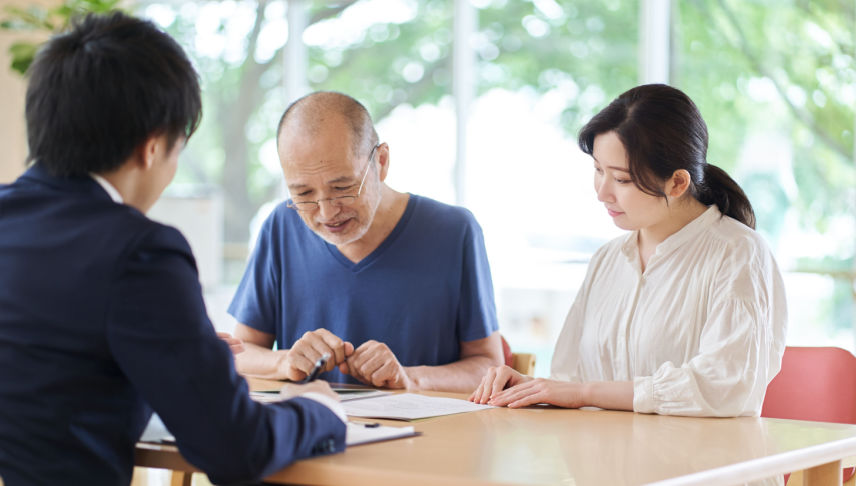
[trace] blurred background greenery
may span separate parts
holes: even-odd
[[[350,94],[367,105],[392,153],[391,184],[397,188],[469,207],[484,226],[495,281],[502,328],[516,349],[539,354],[538,375],[547,374],[552,345],[594,249],[617,233],[590,191],[590,164],[574,145],[578,129],[616,95],[645,80],[639,65],[652,48],[642,40],[645,15],[658,14],[668,39],[667,52],[656,54],[667,61],[666,81],[688,93],[700,108],[710,130],[709,161],[729,171],[745,189],[756,208],[759,228],[776,254],[786,278],[791,319],[789,343],[832,344],[853,350],[856,345],[856,158],[854,141],[856,94],[856,0],[725,0],[645,1],[489,0],[213,1],[121,1],[120,7],[156,21],[188,50],[203,80],[205,114],[202,126],[185,151],[172,191],[216,194],[222,201],[222,272],[207,289],[216,326],[230,328],[223,312],[252,244],[252,228],[284,193],[273,140],[277,122],[288,102],[310,90],[336,90]],[[55,10],[21,4],[5,13],[4,29],[60,29],[71,12],[113,8],[115,1],[67,1]],[[455,83],[465,77],[462,92],[473,95],[468,104],[455,103]],[[33,50],[18,46],[17,68]],[[468,10],[474,15],[472,25],[457,25]],[[456,44],[466,54],[455,61]]]

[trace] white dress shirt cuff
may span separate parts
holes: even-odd
[[[325,406],[333,412],[343,423],[347,423],[347,416],[341,403],[329,397],[319,393],[313,392],[308,392],[298,396],[313,400]]]
[[[646,377],[635,377],[633,389],[634,393],[633,400],[633,408],[634,412],[645,413],[655,413],[656,404],[654,398],[654,385],[652,376],[648,376]]]

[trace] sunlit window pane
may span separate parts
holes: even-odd
[[[589,257],[602,244],[620,233],[597,200],[592,185],[593,170],[591,160],[579,151],[575,137],[580,127],[616,95],[634,85],[637,77],[638,2],[593,3],[547,0],[532,2],[494,1],[481,3],[479,29],[474,46],[477,58],[479,96],[474,103],[468,130],[470,148],[467,160],[467,204],[483,225],[496,288],[501,329],[515,350],[537,353],[537,375],[547,375],[554,344],[584,274]]]
[[[854,153],[854,103],[856,99],[856,69],[853,64],[855,12],[851,4],[836,2],[703,1],[676,3],[674,81],[698,103],[710,129],[709,161],[729,170],[743,187],[754,205],[760,230],[771,245],[785,274],[789,305],[789,345],[834,345],[854,350],[856,279],[856,167]]]

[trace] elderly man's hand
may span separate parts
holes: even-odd
[[[330,357],[322,372],[330,371],[336,366],[344,363],[346,359],[354,353],[354,346],[349,342],[344,341],[324,328],[305,333],[290,349],[284,362],[284,373],[286,378],[293,381],[298,381],[308,376],[317,360],[326,352]]]
[[[398,389],[413,389],[415,385],[408,375],[405,369],[399,362],[393,353],[385,343],[369,340],[357,348],[344,364],[340,365],[340,371],[348,374],[365,383],[378,387]]]

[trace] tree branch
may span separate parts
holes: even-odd
[[[429,90],[434,83],[433,79],[434,75],[444,63],[442,62],[435,62],[429,66],[420,80],[411,85],[410,94],[409,99],[418,99]],[[392,104],[385,104],[379,111],[374,114],[375,121],[381,120],[388,116],[391,112],[399,103],[394,103]]]
[[[310,20],[309,24],[311,25],[316,23],[336,16],[357,2],[357,0],[349,0],[337,6],[327,9],[322,10],[315,14]]]
[[[357,0],[350,0],[338,6],[328,9],[323,10],[313,16],[310,20],[308,25],[313,25],[318,22],[334,17],[352,5],[355,4]],[[279,60],[282,54],[282,50],[285,48],[285,44],[277,49],[272,57],[267,61],[261,64],[266,67],[271,65]]]
[[[851,153],[847,148],[835,140],[821,128],[809,112],[798,107],[788,98],[782,85],[775,75],[765,67],[756,54],[750,50],[749,42],[736,17],[723,0],[717,0],[731,26],[737,34],[739,39],[740,50],[748,60],[757,73],[771,80],[779,96],[797,119],[805,125],[825,144],[844,159],[852,162]]]
[[[248,37],[249,41],[247,49],[247,56],[245,57],[244,64],[245,68],[249,64],[256,64],[254,54],[257,48],[259,35],[261,30],[264,18],[264,13],[268,0],[259,0],[257,5],[256,14],[253,27]]]
[[[841,52],[847,52],[848,41],[843,40],[835,37],[835,30],[829,26],[829,22],[817,13],[817,9],[812,7],[813,3],[803,2],[796,2],[793,6],[806,14],[806,17],[810,19],[828,33],[838,47]],[[856,24],[856,6],[849,8],[850,4],[842,1],[839,5],[843,11],[841,17],[848,18]],[[845,34],[849,32],[848,29],[845,29]]]

